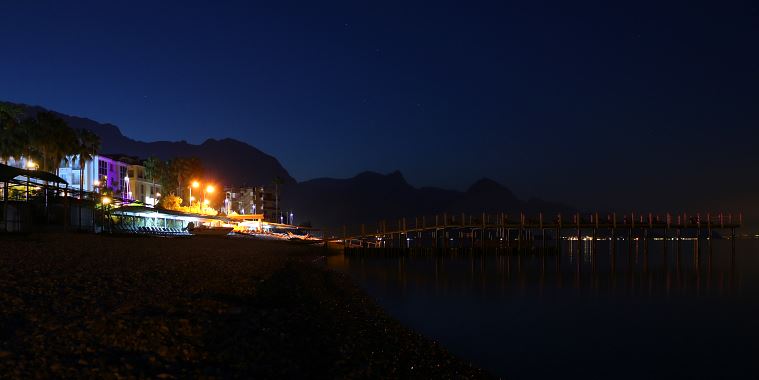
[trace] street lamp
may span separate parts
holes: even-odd
[[[129,177],[127,176],[124,177],[125,185],[124,194],[127,200],[129,200],[130,199],[129,194],[131,193],[129,189]]]
[[[192,181],[191,185],[189,188],[190,202],[190,206],[192,206],[192,202],[194,199],[192,195],[192,190],[193,188],[197,188],[201,185],[200,184],[197,180],[193,180],[195,181]]]
[[[206,193],[212,193],[216,190],[215,189],[213,185],[208,185],[205,189],[203,193],[203,203],[207,205],[209,203],[206,203]]]

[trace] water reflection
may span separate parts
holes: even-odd
[[[430,287],[443,292],[459,289],[478,289],[483,292],[496,291],[500,294],[541,294],[569,288],[581,291],[588,290],[616,294],[620,292],[632,294],[671,295],[731,294],[741,290],[741,271],[736,272],[734,253],[722,249],[716,255],[713,249],[702,249],[697,241],[687,241],[680,244],[669,242],[665,250],[662,241],[660,247],[644,249],[641,242],[635,241],[629,250],[623,248],[624,242],[618,242],[614,248],[611,244],[584,242],[579,250],[571,243],[560,253],[555,250],[536,250],[532,253],[510,254],[473,254],[452,250],[448,254],[422,257],[370,257],[371,251],[365,256],[336,256],[329,259],[329,266],[348,271],[359,279],[379,281],[402,292],[409,288]],[[387,270],[391,263],[395,270]]]
[[[349,273],[395,317],[497,374],[513,378],[542,378],[574,375],[589,378],[608,378],[609,371],[626,370],[612,377],[665,377],[742,376],[759,370],[752,360],[758,351],[752,339],[759,338],[759,328],[754,321],[759,306],[759,241],[740,241],[734,252],[729,241],[690,241],[631,241],[567,242],[560,249],[536,249],[530,254],[499,254],[477,255],[454,251],[442,256],[387,257],[337,256],[328,259],[329,266]],[[593,366],[579,368],[571,364],[579,361]]]

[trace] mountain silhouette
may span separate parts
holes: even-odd
[[[548,213],[573,211],[571,207],[555,202],[548,202],[535,198],[523,201],[517,198],[510,189],[491,179],[485,178],[478,180],[465,191],[459,191],[430,187],[417,188],[410,185],[399,171],[384,174],[368,171],[346,179],[318,178],[301,182],[295,181],[277,159],[244,142],[233,139],[209,139],[201,144],[191,144],[184,141],[172,142],[167,141],[143,142],[124,136],[116,125],[97,123],[90,119],[62,114],[54,111],[72,127],[88,129],[100,136],[102,143],[101,153],[122,154],[145,158],[151,156],[167,159],[178,157],[197,157],[202,161],[208,175],[225,185],[269,185],[277,175],[285,181],[280,187],[281,211],[294,211],[296,223],[310,222],[314,227],[336,228],[346,225],[356,226],[364,223],[368,230],[375,229],[379,220],[386,220],[393,226],[399,218],[406,217],[409,224],[417,216],[432,217],[436,214],[448,213],[452,215],[506,212],[514,214],[523,211],[531,213],[542,212]],[[16,104],[23,108],[28,117],[47,110],[41,107]]]
[[[102,142],[101,153],[106,154],[122,154],[144,158],[154,156],[163,159],[169,159],[177,157],[196,157],[200,159],[206,172],[214,180],[226,184],[252,185],[271,184],[274,178],[278,176],[288,185],[296,182],[277,159],[244,142],[232,139],[225,139],[219,140],[209,139],[201,144],[191,144],[184,141],[173,142],[167,141],[145,142],[135,140],[123,135],[117,126],[110,124],[104,124],[85,118],[63,114],[58,112],[52,111],[68,123],[73,128],[90,130],[99,136]],[[23,108],[25,116],[35,116],[38,112],[49,111],[41,107],[15,104]]]
[[[312,221],[314,225],[334,228],[346,225],[354,227],[359,224],[365,224],[368,230],[376,228],[380,220],[385,220],[391,225],[396,225],[398,218],[407,218],[407,223],[413,223],[415,217],[425,216],[434,220],[434,215],[446,213],[457,216],[462,213],[480,215],[484,212],[491,213],[505,212],[514,215],[522,211],[533,213],[571,212],[571,207],[559,203],[547,202],[534,198],[526,202],[519,200],[511,190],[492,180],[485,178],[478,181],[464,192],[430,187],[416,188],[408,184],[400,172],[396,171],[385,175],[373,172],[364,172],[352,178],[343,179],[321,178],[302,182],[282,188],[282,209],[297,210],[296,221]]]

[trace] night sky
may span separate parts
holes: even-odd
[[[418,2],[363,1],[333,2],[236,2],[70,1],[7,1],[1,6],[0,99],[37,105],[118,125],[125,135],[141,140],[186,140],[197,144],[208,138],[234,137],[277,157],[298,181],[322,176],[349,177],[367,169],[386,173],[399,168],[412,185],[464,189],[477,178],[488,176],[512,188],[521,197],[538,196],[586,207],[741,207],[750,214],[757,210],[759,189],[759,4],[749,1],[567,2]]]

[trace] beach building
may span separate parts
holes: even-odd
[[[128,199],[142,202],[148,206],[155,206],[158,202],[160,195],[160,184],[156,183],[146,175],[146,168],[142,165],[142,161],[134,160],[127,166],[127,173]]]
[[[81,178],[80,173],[81,169],[78,156],[72,156],[63,161],[58,170],[59,176],[69,183],[69,188],[76,190],[83,190],[89,192],[95,192],[97,187],[111,189],[115,195],[126,198],[129,190],[125,180],[127,173],[128,164],[120,160],[119,156],[105,155],[95,155],[91,161],[85,162],[83,182],[80,184]]]
[[[120,155],[96,155],[90,162],[85,162],[83,184],[80,184],[80,165],[78,156],[72,156],[63,161],[58,171],[60,177],[67,181],[70,189],[92,192],[105,188],[112,190],[116,196],[124,199],[138,201],[150,206],[154,206],[160,193],[160,185],[154,183],[146,177],[142,161],[135,157]]]
[[[66,181],[69,185],[69,189],[77,191],[82,190],[90,192],[94,192],[98,185],[102,188],[107,188],[113,190],[115,194],[120,195],[127,192],[124,179],[127,174],[127,163],[121,161],[118,156],[106,155],[95,155],[91,161],[85,161],[83,183],[80,174],[81,168],[78,156],[69,156],[61,162],[57,171],[58,176]],[[29,167],[32,163],[24,157],[17,158],[10,158],[7,163],[8,166],[25,169]]]
[[[145,175],[145,169],[144,165],[134,164],[128,166],[129,192],[130,199],[139,201],[149,206],[155,206],[159,201],[161,185],[150,179]]]
[[[224,210],[226,214],[230,214],[234,212],[238,214],[261,214],[265,220],[273,220],[275,217],[275,196],[273,191],[265,186],[244,186],[240,187],[229,187],[225,188],[225,193]]]

